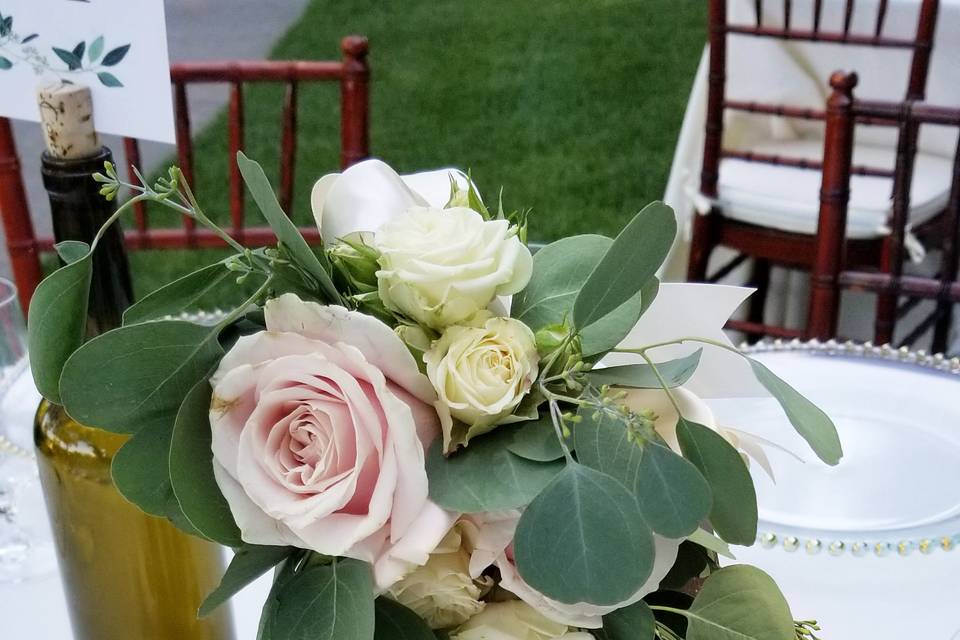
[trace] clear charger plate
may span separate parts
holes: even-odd
[[[760,521],[757,544],[733,549],[738,561],[757,565],[772,575],[785,591],[796,619],[819,619],[829,640],[928,638],[932,640],[960,640],[960,444],[960,360],[866,344],[767,342],[750,349],[754,356],[826,411],[838,427],[845,456],[834,468],[820,463],[790,426],[776,402],[767,398],[710,400],[720,425],[753,433],[780,446],[766,448],[775,476],[775,482],[755,463],[751,468],[757,490]]]

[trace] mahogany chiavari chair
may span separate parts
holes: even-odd
[[[875,344],[892,343],[899,315],[897,304],[899,298],[934,301],[934,311],[915,326],[906,328],[906,335],[897,343],[909,345],[932,329],[931,352],[941,353],[947,350],[954,305],[960,302],[960,283],[956,282],[960,256],[960,144],[954,158],[949,200],[942,220],[939,273],[935,278],[904,274],[906,229],[911,195],[911,182],[914,178],[912,150],[915,146],[919,127],[925,124],[960,128],[960,109],[947,108],[911,101],[904,103],[853,100],[853,90],[857,82],[857,75],[838,72],[831,77],[832,94],[828,100],[825,149],[818,234],[819,238],[812,277],[810,312],[807,327],[808,337],[824,339],[836,336],[841,294],[845,288],[877,294],[874,334]],[[850,264],[845,238],[856,121],[861,118],[881,118],[896,121],[900,128],[898,161],[895,170],[891,230],[887,247],[888,268],[882,271],[861,269]]]
[[[924,97],[938,10],[938,0],[922,0],[918,3],[917,26],[912,39],[884,35],[888,1],[876,0],[876,13],[871,32],[855,33],[852,29],[856,0],[845,0],[841,24],[829,29],[821,20],[824,2],[812,0],[812,16],[794,16],[791,0],[782,0],[782,19],[775,25],[765,23],[764,0],[755,0],[756,24],[730,24],[727,15],[727,0],[709,0],[709,61],[708,94],[703,162],[700,178],[700,194],[711,204],[708,213],[694,216],[688,275],[690,281],[718,281],[749,259],[753,259],[751,283],[756,288],[746,320],[730,322],[728,326],[753,336],[800,337],[804,330],[762,324],[771,265],[810,271],[817,241],[814,233],[818,205],[814,186],[801,203],[791,199],[790,207],[806,207],[802,214],[809,231],[801,232],[758,221],[760,215],[735,201],[738,196],[734,188],[725,189],[725,168],[730,163],[745,162],[778,167],[784,170],[783,178],[789,182],[788,171],[804,170],[821,171],[823,164],[820,160],[779,153],[768,153],[723,147],[724,117],[727,112],[740,112],[812,121],[825,121],[824,110],[782,104],[726,99],[728,37],[736,36],[902,50],[911,54],[911,66],[904,99],[921,101]],[[874,264],[880,260],[886,239],[882,237],[850,239],[849,258],[859,263]],[[737,252],[735,259],[708,275],[708,263],[714,250],[722,245]],[[892,179],[893,171],[886,166],[851,166],[852,174]],[[770,218],[772,203],[762,201],[749,207],[765,209],[761,219]],[[860,123],[879,125],[891,123],[862,116]]]
[[[341,41],[342,60],[338,61],[224,61],[182,62],[171,65],[177,145],[177,160],[188,182],[192,185],[194,161],[187,97],[187,85],[199,83],[224,83],[229,85],[228,120],[228,150],[230,213],[229,233],[247,246],[261,246],[275,243],[275,237],[267,226],[245,226],[244,187],[234,156],[244,147],[244,86],[251,83],[282,83],[286,85],[281,118],[279,200],[285,211],[290,212],[293,199],[297,133],[298,87],[302,82],[337,81],[340,86],[340,164],[343,169],[369,155],[369,76],[367,38],[349,35]],[[53,249],[53,238],[35,236],[9,121],[0,117],[0,210],[14,277],[24,310],[28,308],[32,293],[42,278],[40,255]],[[196,228],[193,220],[185,217],[181,228],[151,228],[147,208],[140,202],[134,210],[133,226],[125,231],[128,250],[221,247],[224,242],[208,230]],[[130,180],[134,181],[133,167],[140,165],[140,149],[138,140],[124,138],[124,147]],[[309,243],[315,244],[320,240],[316,226],[301,227],[301,232]]]

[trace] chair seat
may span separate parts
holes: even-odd
[[[736,159],[725,159],[720,162],[719,203],[725,217],[760,226],[791,232],[812,235],[816,233],[819,208],[820,171],[752,162]],[[886,224],[892,210],[892,178],[854,175],[851,179],[851,196],[848,211],[847,238],[866,239],[885,236],[889,231]],[[910,204],[910,224],[915,226],[932,218],[944,209],[948,199],[953,160],[937,155],[919,152],[916,157]],[[750,146],[753,152],[816,160],[822,159],[823,141],[811,139],[771,141]],[[859,145],[854,149],[854,163],[877,168],[893,168],[896,150],[879,146]]]

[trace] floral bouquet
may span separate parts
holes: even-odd
[[[83,343],[92,252],[99,241],[62,243],[57,249],[66,264],[40,284],[30,310],[33,371],[40,391],[80,422],[132,436],[114,459],[113,478],[121,493],[148,513],[164,517],[189,533],[235,548],[236,554],[217,589],[199,607],[204,616],[257,577],[273,569],[275,579],[261,616],[260,639],[360,640],[727,639],[790,640],[811,630],[793,621],[788,605],[769,576],[747,565],[718,568],[718,554],[729,554],[727,543],[750,545],[756,538],[758,504],[748,467],[751,457],[766,466],[761,439],[719,428],[700,396],[742,392],[738,383],[753,378],[780,402],[791,422],[823,461],[834,465],[842,455],[836,431],[826,415],[759,363],[740,354],[721,333],[722,325],[748,293],[739,288],[660,283],[655,275],[676,237],[675,215],[660,202],[642,209],[615,239],[593,234],[565,238],[532,252],[526,243],[528,215],[487,206],[469,177],[456,169],[403,176],[373,159],[317,181],[311,205],[324,240],[323,250],[312,250],[280,207],[261,166],[239,153],[238,164],[253,198],[280,242],[271,248],[245,249],[205,215],[176,167],[153,185],[124,183],[110,165],[96,177],[106,198],[131,191],[107,227],[139,201],[154,201],[207,225],[236,253],[151,293],[126,311],[122,326]],[[190,322],[183,313],[224,289],[244,292],[244,299],[211,322]]]

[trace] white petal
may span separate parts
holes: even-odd
[[[401,176],[406,185],[418,194],[431,206],[441,208],[446,205],[450,197],[450,175],[461,189],[466,189],[470,182],[464,171],[454,168],[440,169]]]
[[[748,288],[719,285],[691,283],[665,283],[660,285],[659,293],[651,306],[619,346],[623,348],[634,348],[685,337],[696,337],[719,341],[728,346],[733,346],[723,331],[724,324],[753,290]],[[740,356],[721,348],[692,343],[657,348],[649,354],[656,361],[665,361],[687,355],[704,346],[699,368],[684,386],[702,398],[767,396],[762,386],[756,382],[748,363]],[[602,366],[643,363],[641,357],[628,354],[610,354],[603,359]]]
[[[423,206],[427,201],[410,189],[397,173],[385,163],[376,159],[370,159],[353,165],[344,171],[337,179],[326,184],[316,186],[317,191],[312,201],[315,218],[319,219],[318,225],[322,230],[325,244],[330,245],[337,239],[357,231],[375,231],[411,206]]]
[[[314,185],[311,192],[311,207],[318,230],[323,234],[323,210],[330,190],[340,177],[341,173],[333,173],[322,176]]]
[[[215,479],[229,506],[232,514],[242,534],[243,541],[252,544],[285,546],[285,545],[308,548],[306,544],[282,523],[266,515],[247,495],[240,485],[215,459],[213,462]]]

